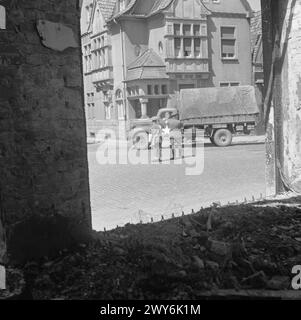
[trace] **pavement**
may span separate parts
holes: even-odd
[[[187,175],[187,168],[196,158],[188,155],[182,165],[167,159],[161,164],[154,161],[147,164],[99,164],[98,154],[101,144],[93,144],[88,147],[92,216],[93,228],[98,231],[111,229],[130,223],[157,221],[171,218],[172,214],[176,216],[198,210],[202,207],[210,206],[214,202],[220,202],[224,204],[237,201],[242,202],[246,197],[249,201],[253,198],[258,199],[265,196],[265,154],[264,137],[239,137],[234,139],[232,146],[225,148],[218,148],[206,142],[204,150],[204,171],[199,175]],[[122,143],[116,155],[123,154],[127,149]],[[143,151],[149,156],[150,151]],[[199,159],[203,158],[200,153]]]
[[[241,135],[239,136],[234,136],[233,139],[233,143],[231,144],[248,143],[265,143],[265,139],[266,139],[265,135],[258,135],[260,136],[252,135]],[[88,138],[87,142],[89,146],[90,145],[102,143],[104,141],[97,141],[96,138]],[[203,141],[209,143],[209,139],[206,139]],[[112,143],[112,140],[111,141]]]

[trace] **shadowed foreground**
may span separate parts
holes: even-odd
[[[204,210],[196,214],[154,224],[131,226],[105,233],[95,233],[94,238],[88,246],[82,245],[72,252],[63,251],[60,256],[51,259],[46,257],[41,261],[28,263],[8,271],[8,290],[3,292],[2,296],[19,299],[157,299],[244,298],[301,298],[301,293],[291,291],[292,267],[301,263],[301,198],[292,198],[288,200],[271,201],[254,205],[234,206]]]

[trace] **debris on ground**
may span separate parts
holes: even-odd
[[[45,257],[42,261],[30,262],[23,266],[8,267],[8,289],[0,294],[0,298],[10,298],[8,292],[17,292],[16,297],[22,298],[63,300],[68,299],[100,299],[104,300],[135,299],[197,299],[223,296],[238,296],[240,291],[245,298],[253,291],[258,297],[261,291],[266,298],[269,291],[272,298],[291,289],[292,267],[301,264],[301,197],[297,198],[277,201],[265,201],[254,204],[237,205],[204,209],[193,215],[180,217],[154,224],[129,225],[109,232],[94,233],[92,242],[87,245],[83,244],[71,251],[65,249],[55,260]],[[22,292],[17,291],[21,286]]]

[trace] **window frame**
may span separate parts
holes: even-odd
[[[197,21],[173,21],[172,24],[173,33],[169,35],[172,39],[173,49],[173,59],[208,59],[208,52],[206,53],[204,49],[204,42],[208,50],[208,39],[207,28],[201,21],[195,22]],[[195,47],[199,47],[200,51],[196,53]],[[191,49],[186,52],[186,47]],[[199,46],[196,45],[199,44]]]
[[[229,61],[234,60],[238,60],[238,48],[237,46],[238,30],[237,26],[233,25],[224,25],[220,26],[220,56],[222,60]],[[232,57],[224,57],[223,54],[223,40],[229,41],[230,40],[234,41],[234,56]],[[223,34],[222,29],[225,28],[234,28],[233,39],[229,38],[223,38]]]

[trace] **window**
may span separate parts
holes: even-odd
[[[183,27],[183,35],[186,36],[190,36],[191,34],[191,25],[189,24],[184,24]]]
[[[148,95],[152,95],[152,85],[147,85],[147,93]]]
[[[220,82],[220,87],[229,87],[238,86],[241,84],[238,82]]]
[[[233,27],[221,27],[221,54],[223,59],[231,59],[235,58],[236,54],[236,49],[235,28]]]
[[[178,35],[177,36],[181,35],[181,25],[179,24],[174,24],[174,35]]]
[[[6,28],[6,11],[5,7],[0,5],[0,29],[5,30]]]
[[[123,95],[121,90],[119,88],[116,92],[115,96],[116,100],[122,100],[123,99]]]
[[[158,95],[159,93],[159,85],[155,85],[154,88],[154,94]]]
[[[195,39],[194,42],[194,56],[196,57],[200,57],[201,55],[201,46],[200,48],[201,43],[200,39]]]
[[[94,120],[96,118],[95,115],[95,104],[93,103],[88,103],[87,106],[88,107],[87,110],[87,116],[88,120]]]
[[[181,39],[179,38],[175,38],[174,41],[174,47],[175,57],[179,57],[181,53]]]
[[[158,44],[158,50],[160,54],[163,54],[163,43],[160,41]]]
[[[101,50],[102,60],[102,66],[105,67],[107,62],[106,61],[105,49],[103,49]]]
[[[90,72],[92,69],[92,65],[93,65],[92,61],[91,44],[87,44],[89,45],[84,46],[84,56],[85,72]]]
[[[194,36],[199,36],[200,34],[200,25],[194,25],[193,28],[193,32]]]
[[[173,40],[174,48],[174,58],[195,58],[199,59],[208,57],[208,48],[207,39],[202,37],[207,36],[207,32],[206,25],[204,30],[202,24],[174,24],[174,36]],[[183,33],[179,33],[181,29],[183,29]],[[200,34],[202,30],[202,35]]]
[[[190,39],[184,38],[184,57],[190,57],[192,54],[192,39]]]
[[[108,91],[103,91],[103,101],[105,102],[109,102],[110,99]]]
[[[161,93],[163,94],[167,94],[167,85],[162,85],[161,88]]]
[[[106,49],[96,49],[98,50],[94,51],[94,57],[93,61],[94,69],[99,69],[104,68],[108,65],[105,64],[107,63],[106,58]]]

